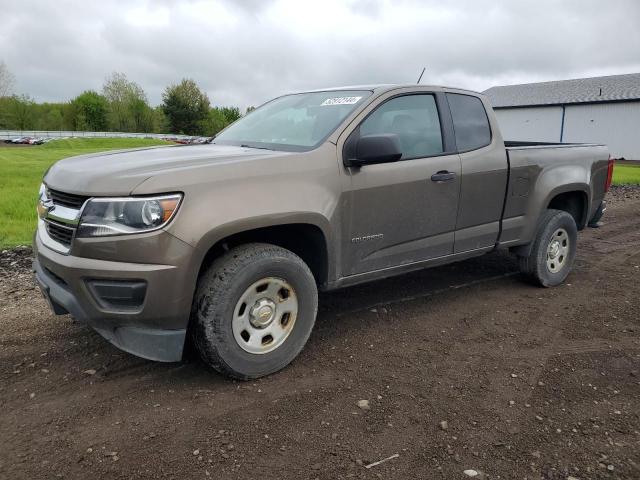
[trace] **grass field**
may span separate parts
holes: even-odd
[[[165,144],[168,142],[145,139],[118,139],[114,138],[94,139],[86,138],[53,141],[44,145],[27,147],[5,147],[0,143],[0,247],[4,248],[24,244],[29,244],[36,222],[35,204],[39,185],[46,169],[57,160],[72,156],[114,149],[131,148]],[[618,164],[615,166],[613,184],[640,184],[640,166]]]
[[[627,165],[617,164],[614,169],[613,184],[618,185],[640,185],[640,165]]]
[[[148,139],[118,138],[77,138],[79,139],[57,140],[43,145],[18,147],[0,145],[0,248],[29,244],[36,224],[35,205],[39,186],[43,175],[47,168],[56,161],[66,157],[115,149],[132,148],[168,144],[168,142]]]

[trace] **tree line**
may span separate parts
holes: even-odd
[[[205,136],[213,136],[242,115],[238,107],[213,107],[207,95],[200,89],[194,80],[186,78],[176,84],[168,85],[162,95],[162,105],[151,107],[141,86],[128,79],[124,73],[115,72],[106,79],[101,91],[87,90],[68,102],[38,103],[28,96],[11,94],[15,80],[4,63],[0,61],[0,129],[17,130],[48,130],[136,132],[143,133],[168,133]]]

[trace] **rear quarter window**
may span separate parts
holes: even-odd
[[[446,93],[453,121],[457,148],[459,152],[469,151],[481,148],[491,143],[491,131],[487,115],[482,101],[477,97],[469,95]]]

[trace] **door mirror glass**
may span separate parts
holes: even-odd
[[[399,136],[395,134],[371,134],[358,138],[355,148],[355,158],[348,160],[348,166],[356,166],[392,162],[399,160],[402,156],[402,153]]]

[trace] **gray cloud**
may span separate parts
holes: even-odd
[[[40,101],[68,100],[85,89],[100,89],[105,77],[113,71],[122,71],[144,88],[153,104],[159,104],[164,87],[185,77],[195,78],[216,105],[255,105],[287,91],[347,84],[394,83],[414,82],[424,65],[428,68],[422,83],[444,84],[482,90],[496,84],[516,83],[640,71],[640,3],[635,0],[569,0],[559,2],[552,0],[522,1],[460,0],[453,3],[433,0],[369,0],[301,2],[295,0],[203,1],[135,0],[112,2],[1,0],[0,9],[2,24],[0,31],[0,56],[16,76],[16,90]]]

